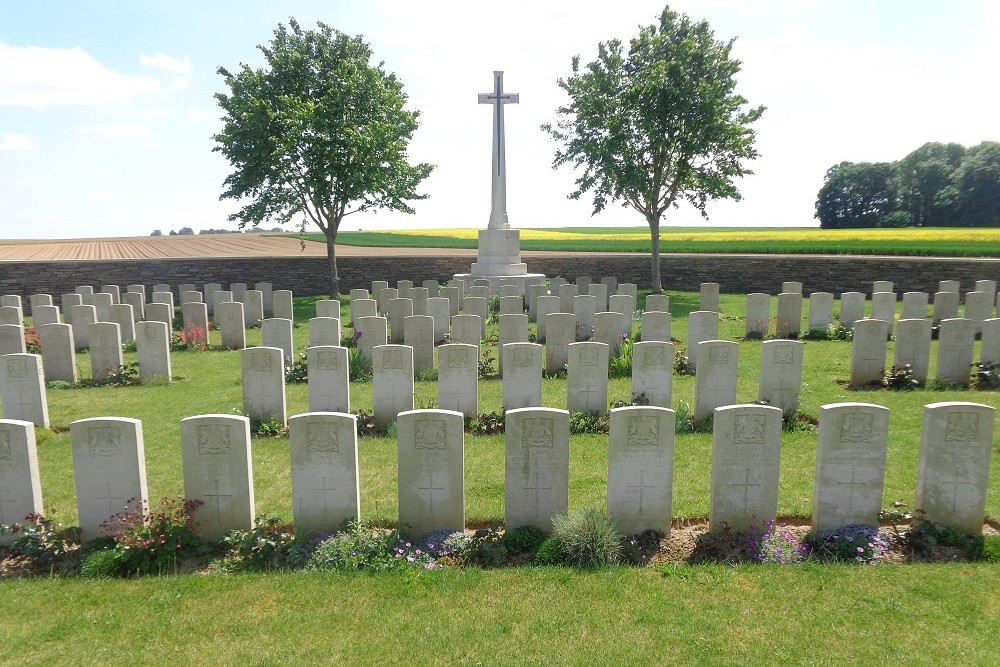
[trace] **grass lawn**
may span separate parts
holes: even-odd
[[[419,574],[341,575],[326,573],[255,575],[185,575],[99,582],[60,577],[0,582],[0,613],[6,631],[0,646],[0,664],[50,664],[71,655],[72,664],[258,664],[427,662],[431,664],[627,664],[659,662],[693,664],[841,664],[869,660],[907,664],[995,664],[1000,637],[1000,565],[976,563],[947,565],[753,567],[716,565],[581,572],[561,568],[442,571]],[[179,419],[197,414],[233,412],[242,406],[238,352],[216,350],[173,353],[175,382],[166,386],[48,390],[52,430],[38,430],[39,463],[44,501],[66,525],[77,521],[68,424],[77,419],[108,415],[142,419],[150,500],[183,494]],[[969,390],[894,392],[848,390],[837,381],[848,378],[850,342],[806,341],[801,411],[816,416],[822,404],[846,401],[874,402],[890,407],[890,435],[884,505],[899,499],[913,506],[923,404],[942,401],[972,401],[1000,407],[1000,393]],[[503,521],[503,437],[465,437],[467,521],[472,525]],[[359,440],[362,515],[391,523],[397,518],[396,445],[391,437]],[[708,512],[710,433],[677,435],[673,507],[675,518],[704,517]],[[805,517],[810,514],[817,433],[799,430],[783,434],[778,514]],[[254,483],[258,514],[292,519],[288,439],[253,440]],[[607,435],[572,436],[570,456],[570,507],[603,507],[606,501]],[[757,399],[760,342],[740,343],[739,401]],[[722,295],[720,337],[736,341],[743,333],[744,296]],[[687,313],[696,308],[697,293],[672,294],[673,336],[687,340]],[[304,346],[315,297],[296,298],[296,344]],[[987,515],[1000,518],[1000,452],[992,458]],[[499,379],[480,381],[480,411],[500,410],[502,395]],[[543,404],[565,408],[565,380],[544,382]],[[287,386],[289,415],[307,411],[306,385]],[[371,384],[351,384],[352,410],[372,408]],[[674,377],[674,400],[694,403],[694,377]],[[436,382],[417,382],[417,405],[436,405]],[[630,398],[629,381],[615,379],[609,391],[611,400]],[[77,364],[89,376],[89,357],[80,355]],[[248,331],[248,344],[260,344],[260,331]]]
[[[848,230],[824,230],[816,228],[708,228],[663,226],[661,230],[661,253],[756,253],[898,255],[913,256],[1000,257],[1000,229],[920,228]],[[602,227],[596,226],[543,229],[521,229],[521,249],[535,251],[621,252],[650,252],[650,236],[648,227]],[[340,232],[336,243],[344,245],[392,247],[477,248],[478,229],[428,229],[414,230]],[[307,239],[325,243],[322,234],[308,234]]]

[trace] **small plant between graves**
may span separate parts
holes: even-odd
[[[1000,363],[996,362],[974,363],[973,365],[972,376],[975,388],[978,390],[1000,390]]]
[[[546,547],[547,539],[539,548],[539,555],[545,550],[544,559],[552,559],[562,554],[562,564],[582,568],[598,568],[614,566],[621,562],[622,552],[621,537],[612,518],[599,509],[580,509],[553,517],[552,521],[553,529],[551,540],[555,542],[557,546]]]
[[[226,534],[221,541],[226,550],[222,563],[223,570],[230,572],[242,572],[300,568],[307,563],[310,550],[307,542],[296,538],[292,526],[275,517],[268,518],[256,517],[253,528],[246,530],[233,530]]]
[[[341,346],[348,348],[358,348],[358,343],[362,335],[362,332],[356,330],[349,335],[342,336],[341,341]]]
[[[334,535],[322,539],[306,560],[305,570],[364,571],[378,572],[408,570],[428,570],[437,567],[432,553],[403,539],[397,529],[384,529],[366,521],[351,521]]]
[[[891,538],[877,527],[860,524],[853,524],[835,530],[825,531],[808,535],[806,539],[811,555],[820,559],[841,562],[852,562],[864,564],[875,564],[883,561],[890,551]]]
[[[494,365],[495,361],[494,356],[492,351],[488,349],[484,349],[481,358],[478,363],[478,376],[480,379],[484,379],[496,373],[496,369]]]
[[[250,429],[253,436],[264,438],[279,438],[287,436],[288,431],[287,426],[283,426],[279,420],[273,418],[268,420],[251,419]]]
[[[599,434],[608,434],[610,426],[610,420],[608,415],[595,412],[583,411],[570,411],[570,434],[582,434],[586,433]]]
[[[28,559],[38,566],[48,567],[51,574],[68,567],[80,544],[80,528],[75,526],[67,527],[57,520],[32,512],[25,517],[25,523],[16,523],[9,525],[0,524],[0,535],[12,535],[16,537],[9,547],[10,552]],[[55,514],[55,509],[50,507],[50,514]]]
[[[207,338],[205,329],[191,323],[186,327],[179,327],[172,332],[170,340],[170,351],[183,351],[187,350],[200,351],[205,351],[207,348]]]
[[[107,548],[97,549],[86,557],[81,568],[84,575],[92,577],[123,576],[177,573],[181,562],[188,558],[205,555],[209,550],[194,532],[197,526],[193,519],[193,512],[204,503],[200,500],[186,500],[180,497],[168,497],[162,499],[157,508],[150,508],[145,500],[137,509],[116,514],[101,524],[100,531],[103,540],[111,543]],[[126,505],[131,505],[137,501],[134,497]]]
[[[24,332],[24,340],[26,353],[31,354],[41,354],[41,343],[36,328],[33,326],[26,328]]]
[[[892,365],[891,367],[882,369],[883,377],[881,384],[884,389],[903,391],[908,391],[918,389],[920,385],[914,376],[912,368],[910,364],[902,364],[898,366]]]
[[[495,435],[504,433],[505,414],[503,410],[486,413],[481,413],[476,417],[466,417],[465,432],[475,435]]]
[[[285,384],[304,383],[308,381],[308,359],[305,353],[299,352],[297,358],[294,359],[286,357],[285,362]]]
[[[629,338],[627,333],[621,333],[621,342],[614,355],[609,362],[609,378],[630,378],[632,374],[634,342]]]
[[[373,366],[371,360],[366,357],[360,348],[355,347],[348,349],[348,365],[349,381],[359,383],[370,383],[373,379]]]
[[[749,549],[755,562],[765,564],[780,565],[797,564],[803,562],[808,554],[808,548],[784,522],[777,523],[772,520],[766,520],[762,526],[751,525],[747,536]]]
[[[695,369],[688,356],[686,353],[687,351],[675,345],[676,348],[674,356],[674,373],[682,376],[695,374]]]

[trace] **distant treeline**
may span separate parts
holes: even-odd
[[[930,142],[896,162],[864,163],[843,162],[830,168],[817,196],[815,217],[819,219],[824,229],[921,226],[942,227],[1000,227],[1000,142],[984,142],[967,149],[959,144]]]
[[[240,230],[216,229],[203,229],[196,233],[200,235],[223,234],[235,234],[244,233]],[[194,230],[188,226],[175,231],[171,229],[168,233],[169,236],[182,235],[195,235]],[[280,232],[286,231],[279,227],[275,227],[270,229],[266,229],[258,227],[254,227],[245,231],[249,233]],[[163,236],[162,231],[158,229],[153,231],[150,235],[156,237]]]

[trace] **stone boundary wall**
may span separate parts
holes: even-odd
[[[667,254],[661,256],[663,289],[697,291],[701,282],[718,282],[723,293],[767,292],[777,295],[783,281],[802,281],[805,295],[819,290],[839,294],[846,291],[870,292],[873,280],[893,280],[896,292],[915,291],[936,292],[938,280],[959,279],[962,291],[972,290],[974,280],[1000,278],[1000,259],[967,259],[867,256]],[[20,294],[26,300],[33,293],[50,293],[56,298],[80,285],[116,285],[167,283],[175,287],[182,283],[193,283],[201,287],[205,282],[232,283],[272,282],[275,289],[289,289],[298,295],[327,294],[326,257],[278,257],[274,258],[236,258],[108,260],[86,260],[55,262],[0,262],[0,294]],[[342,294],[353,288],[369,288],[372,280],[412,280],[417,284],[426,279],[444,280],[469,270],[471,256],[402,255],[389,257],[338,257]],[[621,282],[635,282],[640,289],[649,287],[650,258],[644,254],[595,254],[525,255],[529,271],[573,280],[578,276],[615,276]]]

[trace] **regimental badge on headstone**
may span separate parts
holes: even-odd
[[[736,415],[735,422],[733,440],[736,445],[761,445],[765,443],[766,423],[765,417],[761,415]]]
[[[90,457],[106,457],[119,456],[121,453],[120,434],[117,428],[93,427],[88,430],[88,449]]]
[[[251,370],[255,372],[268,373],[272,371],[272,363],[270,354],[253,354],[251,357]]]
[[[414,444],[416,449],[444,449],[447,447],[446,438],[446,422],[442,419],[426,419],[415,422],[415,427]]]
[[[654,446],[658,444],[658,429],[659,425],[658,418],[654,416],[633,416],[628,420],[627,443],[628,446]]]
[[[10,378],[21,379],[29,377],[27,360],[22,358],[16,359],[8,359],[7,366],[8,375]]]
[[[198,425],[198,444],[199,454],[208,455],[231,454],[230,431],[228,425],[210,425]]]
[[[871,414],[861,414],[846,415],[841,423],[841,439],[844,442],[859,443],[869,443],[871,440],[874,416]]]
[[[321,423],[309,423],[307,426],[307,452],[317,454],[329,454],[339,452],[339,441],[337,432],[331,429],[329,424]]]
[[[945,442],[976,442],[978,434],[978,427],[979,415],[971,412],[956,412],[949,415],[946,429]]]
[[[522,443],[523,447],[539,447],[548,448],[553,446],[553,427],[551,418],[525,418],[522,423]]]

